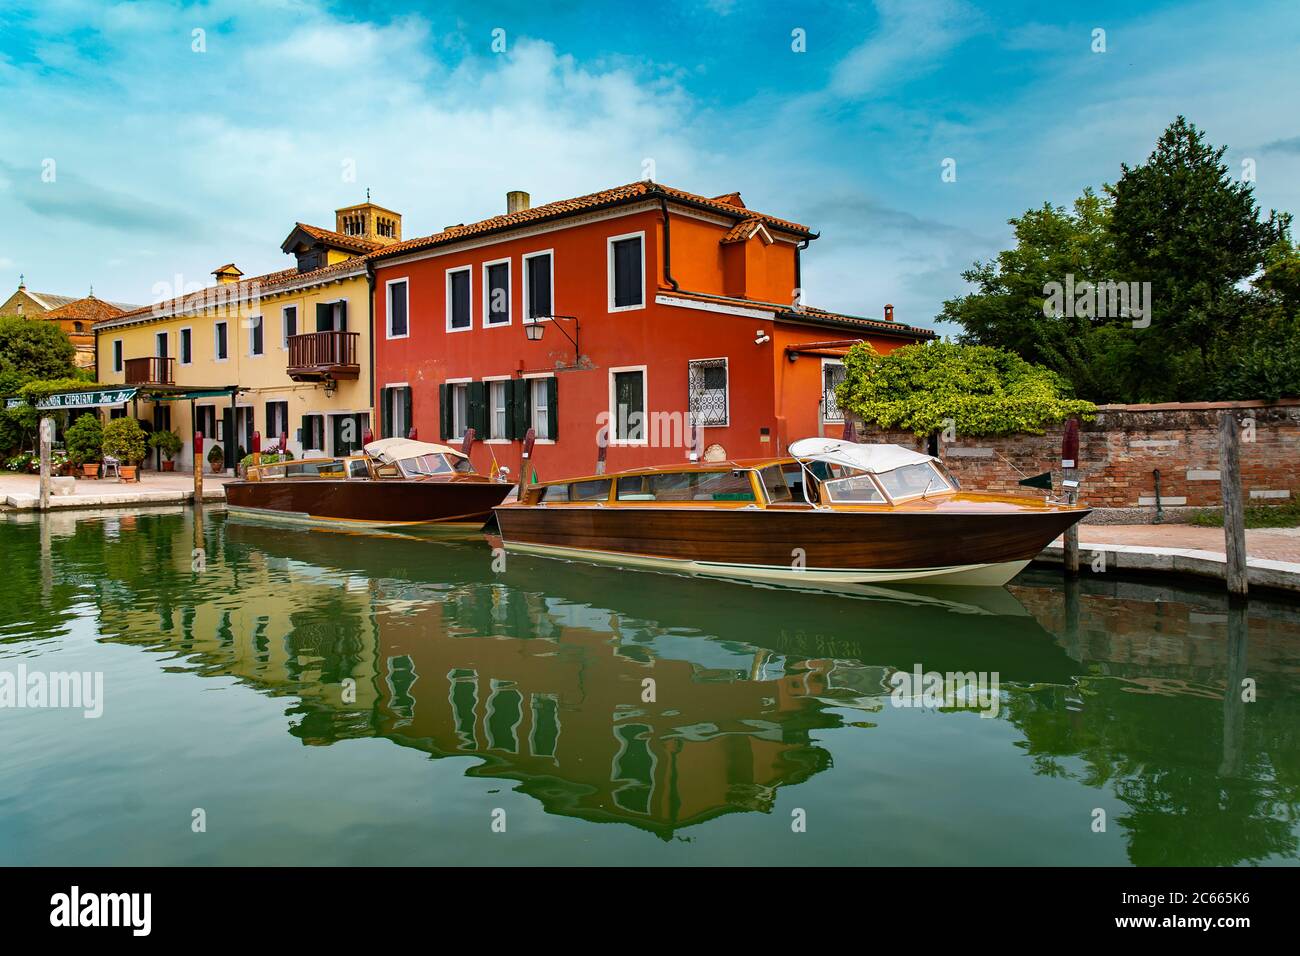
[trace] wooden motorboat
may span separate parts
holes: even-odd
[[[850,587],[887,582],[1003,586],[1057,536],[1087,515],[1090,509],[1052,500],[965,492],[938,459],[894,445],[866,445],[818,437],[792,443],[789,457],[648,468],[526,486],[516,501],[494,509],[505,549],[567,559],[799,587]]]
[[[369,442],[359,455],[293,460],[250,467],[245,478],[225,484],[227,509],[236,514],[315,524],[339,524],[355,527],[384,527],[431,524],[478,528],[490,517],[493,507],[505,499],[514,486],[510,482],[476,473],[465,454],[447,446],[397,438]]]

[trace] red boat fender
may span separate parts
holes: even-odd
[[[469,455],[476,436],[476,431],[472,426],[466,430],[462,444],[461,452],[467,456]]]
[[[526,431],[523,442],[521,470],[520,478],[522,483],[530,483],[527,472],[536,438],[536,430],[531,427]],[[535,468],[532,469],[531,483],[537,483],[537,473]]]
[[[607,443],[598,441],[598,450],[595,474],[599,475],[604,475],[606,467]]]
[[[1079,427],[1077,419],[1071,418],[1066,423],[1062,441],[1062,468],[1079,468],[1078,460],[1079,454]]]

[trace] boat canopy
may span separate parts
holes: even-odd
[[[799,439],[789,446],[789,454],[795,458],[804,461],[818,461],[851,468],[871,474],[878,474],[896,469],[903,466],[927,462],[938,462],[937,458],[894,444],[860,444],[840,439],[818,438]]]
[[[449,446],[424,442],[398,437],[375,440],[363,447],[366,455],[389,462],[413,458],[429,454],[443,454],[466,458],[462,452]]]

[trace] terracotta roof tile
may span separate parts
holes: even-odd
[[[355,257],[308,272],[300,272],[294,267],[228,283],[209,286],[200,291],[147,306],[137,307],[116,317],[97,323],[96,327],[128,321],[137,321],[155,316],[161,318],[180,312],[220,305],[227,306],[250,299],[255,287],[259,296],[269,296],[286,288],[304,284],[309,285],[330,280],[334,276],[363,268],[365,257]]]
[[[773,319],[840,328],[853,328],[917,340],[926,340],[936,338],[936,333],[926,328],[833,312],[805,305],[795,308],[787,304],[770,302],[686,291],[666,292],[661,290],[659,294],[673,297],[773,312]]]
[[[294,225],[301,229],[314,238],[331,245],[359,252],[371,252],[384,247],[382,243],[356,236],[352,236],[308,224],[299,222]]]
[[[43,318],[50,319],[69,319],[95,322],[104,321],[122,315],[126,310],[104,300],[91,297],[87,297],[70,302],[47,313]]]
[[[762,224],[760,219],[753,217],[741,221],[731,228],[719,241],[723,244],[728,244],[746,241],[751,238]]]
[[[586,195],[537,206],[511,214],[495,216],[478,222],[453,226],[433,235],[411,239],[385,247],[370,257],[378,259],[438,246],[473,236],[524,226],[536,222],[578,214],[591,210],[649,199],[665,198],[735,218],[754,219],[772,228],[802,235],[811,235],[810,229],[801,224],[748,210],[722,198],[710,198],[647,181],[640,181]]]

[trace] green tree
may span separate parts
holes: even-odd
[[[1260,272],[1271,249],[1287,236],[1291,216],[1272,211],[1262,220],[1251,183],[1232,179],[1223,158],[1226,148],[1208,145],[1201,131],[1180,115],[1162,134],[1147,162],[1132,168],[1123,163],[1121,179],[1107,190],[1114,202],[1109,230],[1117,262],[1133,281],[1151,282],[1151,326],[1138,337],[1143,376],[1150,381],[1168,382],[1169,397],[1184,399],[1205,397],[1205,386],[1214,380],[1216,357],[1224,355],[1218,344],[1239,337],[1255,304],[1239,284]]]
[[[836,392],[840,406],[885,429],[908,429],[919,435],[933,434],[952,426],[960,436],[987,436],[1020,433],[1042,434],[1045,426],[1075,415],[1090,417],[1095,407],[1089,402],[1071,398],[1067,384],[1051,370],[1030,364],[1012,352],[987,347],[939,341],[903,346],[882,357],[866,341],[855,345],[844,358],[845,378]]]
[[[32,320],[11,316],[0,317],[0,393],[9,394],[26,382],[35,379],[54,379],[73,376],[76,371],[74,364],[75,349],[68,336],[53,322]]]

